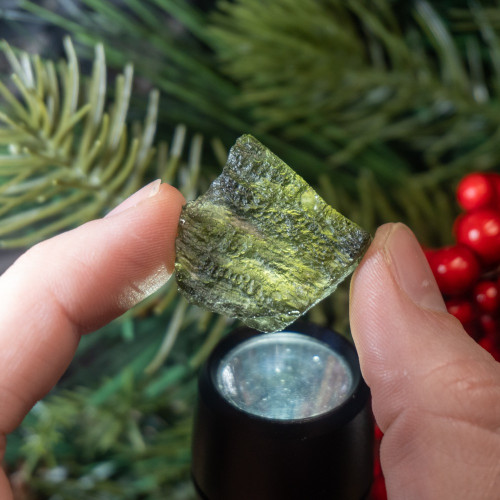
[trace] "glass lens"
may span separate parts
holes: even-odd
[[[349,395],[353,383],[351,371],[342,357],[331,349],[327,344],[303,334],[287,332],[260,335],[247,340],[231,350],[220,362],[217,372],[217,386],[222,395],[231,403],[242,410],[252,414],[271,419],[288,420],[302,419],[319,415],[340,405]]]

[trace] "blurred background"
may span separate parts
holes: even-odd
[[[159,177],[179,188],[189,200],[198,196],[220,172],[230,146],[243,133],[253,134],[312,184],[328,203],[372,233],[381,222],[402,221],[409,225],[426,248],[453,244],[452,224],[461,210],[454,197],[459,181],[470,172],[493,173],[499,164],[500,8],[499,1],[363,0],[198,0],[0,0],[0,32],[4,42],[1,60],[0,117],[0,272],[24,249],[45,238],[103,214],[148,181]],[[83,337],[76,359],[54,392],[36,405],[17,432],[10,437],[5,463],[19,499],[194,499],[189,473],[191,420],[198,368],[217,341],[234,326],[230,320],[189,305],[177,295],[174,279],[151,298],[95,335]],[[309,319],[349,336],[347,283],[309,313]]]

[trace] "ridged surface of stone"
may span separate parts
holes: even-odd
[[[287,165],[252,136],[246,135],[239,138],[231,150],[224,171],[211,185],[206,193],[184,207],[181,213],[176,248],[176,278],[180,292],[190,301],[216,312],[239,319],[248,326],[267,332],[282,330],[318,302],[333,292],[339,283],[352,272],[369,245],[370,235],[325,203],[313,189]]]

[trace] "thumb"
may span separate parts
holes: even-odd
[[[350,313],[352,333],[359,353],[363,375],[372,392],[374,416],[385,435],[381,447],[381,459],[389,495],[393,498],[417,499],[436,498],[444,499],[497,498],[500,490],[500,365],[468,336],[458,321],[446,312],[446,307],[418,242],[409,229],[401,224],[388,224],[378,229],[371,246],[353,277],[351,290]]]

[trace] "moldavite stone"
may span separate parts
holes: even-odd
[[[267,332],[282,330],[318,302],[333,292],[339,283],[352,272],[364,253],[370,241],[370,235],[326,204],[310,186],[286,164],[250,135],[244,135],[234,144],[222,173],[212,184],[206,193],[184,207],[181,213],[176,248],[176,279],[181,293],[190,301],[216,312],[239,319],[248,326]]]

